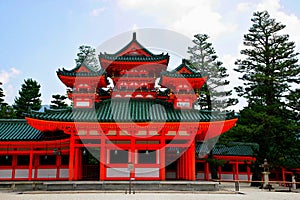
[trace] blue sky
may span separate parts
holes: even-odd
[[[237,76],[233,71],[234,63],[242,47],[242,37],[247,31],[251,24],[250,19],[255,10],[268,10],[272,17],[286,25],[286,31],[296,43],[298,52],[300,48],[300,1],[288,0],[254,0],[250,1],[244,0],[233,0],[229,1],[215,0],[166,0],[162,1],[156,0],[115,0],[45,0],[41,1],[35,0],[1,0],[0,5],[0,16],[1,33],[0,42],[2,49],[0,56],[1,63],[0,68],[0,81],[4,83],[3,87],[5,92],[7,102],[11,104],[18,92],[24,79],[32,78],[38,81],[42,86],[41,91],[43,104],[50,104],[52,94],[65,94],[66,88],[56,76],[56,70],[63,67],[69,69],[74,66],[76,55],[79,46],[85,44],[97,47],[114,36],[133,29],[146,28],[156,28],[172,30],[191,38],[197,33],[205,33],[209,35],[220,59],[228,69],[232,83],[231,88],[238,83]],[[243,107],[243,100],[239,106]],[[121,49],[124,44],[120,44]]]

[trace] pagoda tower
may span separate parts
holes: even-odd
[[[234,126],[237,120],[236,116],[232,112],[226,113],[201,111],[194,108],[197,101],[198,92],[207,79],[206,75],[199,72],[192,67],[188,61],[184,60],[178,67],[171,71],[167,71],[169,54],[154,54],[141,45],[136,38],[136,33],[133,33],[133,38],[127,45],[114,54],[100,53],[99,58],[101,66],[100,71],[85,64],[79,65],[70,70],[62,69],[57,70],[58,78],[66,85],[69,97],[73,102],[73,109],[59,110],[47,110],[43,113],[35,112],[29,113],[26,118],[29,125],[44,133],[55,132],[59,131],[69,138],[69,157],[68,180],[83,180],[88,176],[87,172],[94,171],[92,179],[99,180],[128,180],[132,178],[136,180],[165,180],[169,165],[173,163],[176,167],[176,179],[185,180],[196,180],[195,161],[196,157],[195,146],[197,141],[204,141],[218,136],[224,133]],[[91,168],[90,160],[86,157],[92,153],[96,160]]]

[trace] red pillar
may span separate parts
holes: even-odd
[[[105,140],[106,140],[104,136],[102,135],[101,139],[100,150],[100,175],[99,180],[104,181],[106,176],[106,166],[105,168],[107,159],[106,156],[106,152],[107,150],[105,146]]]
[[[189,155],[190,155],[189,157],[191,169],[190,172],[190,180],[195,181],[196,179],[196,162],[195,155],[196,157],[195,152],[195,141],[193,140],[189,148],[190,152]]]
[[[32,176],[33,164],[33,150],[34,149],[30,148],[30,153],[29,158],[30,156],[29,163],[29,167],[28,180],[31,181],[32,180]]]
[[[34,179],[37,178],[39,165],[40,157],[39,155],[35,155],[34,158],[35,156],[34,163]]]
[[[239,180],[239,172],[238,167],[238,163],[236,160],[235,165],[235,174],[234,178],[235,180]]]
[[[184,153],[182,153],[180,157],[181,163],[181,179],[185,179],[185,164]]]
[[[205,162],[205,180],[208,181],[209,179],[210,170],[209,172],[209,166],[208,162]]]
[[[61,162],[61,156],[57,155],[56,156],[56,179],[59,179],[60,178],[60,174]]]
[[[71,133],[70,144],[70,148],[69,163],[69,181],[72,181],[74,177],[74,150],[75,138],[74,133]]]
[[[166,161],[165,157],[166,153],[165,155],[165,140],[163,139],[161,139],[160,144],[161,142],[161,147],[159,152],[160,154],[160,178],[161,180],[165,180],[166,178],[166,170],[164,169],[166,168],[165,164],[166,166],[165,159]]]
[[[130,151],[131,155],[129,159],[130,159],[129,162],[132,163],[133,167],[133,169],[129,172],[130,174],[129,180],[131,178],[135,178],[135,168],[136,164],[135,161],[136,163],[135,156],[135,151],[136,149],[135,144],[135,140],[132,136],[131,143],[131,147]],[[131,131],[131,135],[134,135],[133,131],[132,133]]]
[[[250,166],[247,165],[247,177],[249,183],[251,180],[251,171]],[[278,179],[277,178],[277,180],[278,180]]]
[[[12,155],[12,179],[15,179],[15,172],[17,164],[17,155]]]
[[[75,156],[74,160],[75,158],[74,163],[75,163],[74,166],[74,180],[78,180],[79,176],[79,161],[81,156],[80,153],[78,146],[77,148],[76,146],[75,150],[75,154],[74,158]]]

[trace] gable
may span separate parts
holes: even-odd
[[[195,69],[191,67],[193,66],[189,66],[191,65],[188,60],[184,59],[182,59],[182,63],[176,68],[173,70],[172,71],[173,73],[180,74],[196,74],[200,73]]]
[[[74,71],[77,73],[83,72],[87,73],[91,72],[91,70],[85,66],[83,65],[82,65],[77,69]]]
[[[132,42],[127,46],[119,52],[118,51],[117,56],[144,56],[149,57],[150,55],[141,45],[134,41]]]
[[[153,56],[153,54],[139,43],[136,39],[136,34],[134,31],[132,40],[124,47],[122,49],[115,53],[115,55],[120,56],[144,56],[148,57]]]
[[[179,74],[192,74],[192,72],[185,66],[184,66],[175,73]]]

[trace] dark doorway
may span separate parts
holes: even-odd
[[[100,155],[99,148],[89,148],[87,149],[83,149],[82,152],[82,180],[99,180],[100,176],[100,161],[99,163]]]

